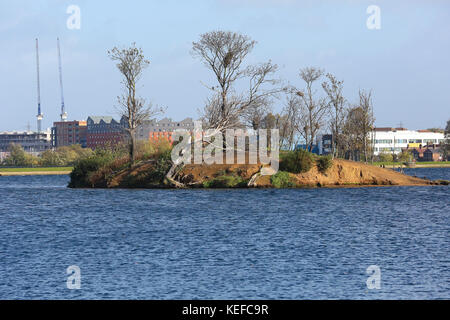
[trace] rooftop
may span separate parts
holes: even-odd
[[[385,132],[394,131],[408,131],[408,129],[406,128],[400,127],[402,128],[385,127],[378,127],[374,128],[374,131],[381,131]]]
[[[93,124],[98,124],[102,121],[109,124],[110,123],[113,121],[117,121],[112,118],[114,117],[108,116],[90,116],[89,115],[88,120],[90,119],[95,123]]]
[[[39,133],[38,132],[32,131],[2,131],[4,132],[0,132],[0,135],[35,135]],[[46,131],[42,131],[38,134],[45,134],[50,134],[50,130],[48,129]]]
[[[412,130],[410,130],[406,128],[402,128],[384,127],[377,127],[373,129],[376,132],[398,132],[405,131],[403,132],[409,131],[409,132],[428,133],[442,133],[426,129]]]

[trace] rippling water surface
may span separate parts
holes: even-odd
[[[263,190],[74,190],[66,188],[68,176],[30,176],[26,177],[0,177],[0,299],[116,299],[383,299],[450,298],[450,186],[413,187],[384,187],[329,189]],[[77,264],[81,270],[81,290],[69,290],[66,286],[66,267]],[[408,169],[408,174],[435,179],[450,179],[450,169]],[[381,268],[381,290],[368,290],[366,268],[375,264]]]

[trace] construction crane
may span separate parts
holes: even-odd
[[[37,132],[40,133],[42,129],[42,124],[43,114],[41,113],[41,109],[40,90],[40,85],[39,66],[39,60],[38,43],[38,39],[36,39],[36,53],[37,73],[37,95],[38,105],[37,124]]]
[[[60,118],[61,116],[61,121],[67,121],[67,114],[65,110],[64,99],[63,90],[62,71],[61,55],[60,50],[60,45],[59,38],[57,38],[57,48],[58,52],[59,70],[59,76],[61,95],[61,111]]]

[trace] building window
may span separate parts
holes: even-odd
[[[378,144],[392,144],[393,141],[390,139],[386,139],[384,140],[375,140],[375,143]]]

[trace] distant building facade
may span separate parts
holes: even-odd
[[[322,134],[324,135],[319,135],[318,140],[318,150],[319,148],[318,154],[325,155],[331,154],[333,150],[333,138],[332,134]]]
[[[432,145],[432,146],[421,148],[403,149],[410,151],[414,160],[417,161],[442,161],[443,159],[442,157],[440,148],[435,145]]]
[[[173,132],[169,132],[165,131],[166,132],[150,132],[149,135],[149,141],[152,142],[157,143],[155,142],[168,141],[171,145],[173,142],[173,136],[172,138]]]
[[[375,128],[372,134],[372,138],[374,142],[374,154],[378,155],[381,153],[392,153],[399,154],[403,149],[420,148],[428,146],[438,145],[443,143],[445,138],[443,133],[433,132],[426,130],[410,130],[403,128]]]
[[[157,137],[161,136],[157,133],[162,132],[173,133],[177,129],[185,129],[189,131],[194,131],[194,120],[191,118],[187,118],[183,120],[179,121],[174,121],[169,118],[164,118],[159,121],[155,120],[156,119],[146,121],[137,129],[136,136],[138,140],[147,140],[152,137]],[[161,137],[168,136],[163,134],[162,134]]]
[[[82,146],[83,148],[87,147],[87,121],[68,121],[62,122],[54,122],[54,126],[52,128],[52,146],[56,148],[58,147],[67,146],[78,144]]]
[[[423,161],[442,161],[443,159],[441,155],[441,150],[437,148],[433,147],[434,148],[428,148],[424,151],[423,156]]]
[[[378,155],[381,153],[391,153],[400,154],[404,149],[425,148],[426,146],[435,147],[443,143],[445,138],[443,133],[433,132],[426,130],[409,130],[405,128],[377,128],[371,133],[369,139],[373,140],[373,145],[374,155]],[[332,135],[330,134],[318,135],[318,140],[319,154],[323,154],[325,155],[331,153],[332,147]]]
[[[127,122],[125,117],[118,121],[109,116],[90,116],[87,120],[87,128],[86,143],[88,148],[94,149],[98,148],[111,146],[119,144],[126,141],[126,133],[125,129],[127,126]]]
[[[44,151],[52,148],[51,139],[51,130],[49,129],[46,131],[40,132],[40,133],[28,131],[20,132],[0,132],[0,153],[2,153],[2,158],[9,153],[9,149],[11,144],[16,144],[21,145],[24,150],[25,151],[32,154],[37,155]]]

